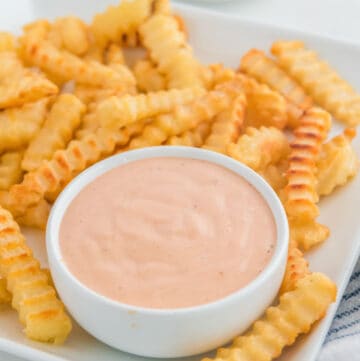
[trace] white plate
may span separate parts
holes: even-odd
[[[223,62],[229,66],[237,66],[240,56],[251,47],[268,49],[271,42],[279,38],[290,39],[303,39],[311,47],[315,49],[360,91],[360,73],[358,67],[358,59],[360,59],[360,47],[316,36],[249,22],[191,7],[177,6],[177,11],[184,16],[191,36],[191,41],[199,58],[205,62]],[[358,220],[357,208],[360,203],[360,177],[358,177],[346,187],[338,190],[332,195],[321,202],[321,215],[320,220],[331,227],[331,236],[325,244],[308,254],[312,270],[324,272],[336,281],[339,289],[338,296],[339,301],[360,252],[360,227]],[[34,361],[58,361],[62,360],[81,361],[123,361],[128,360],[141,361],[141,358],[115,351],[97,341],[76,326],[66,344],[62,346],[50,346],[26,340],[22,333],[15,312],[10,310],[0,311],[0,350]],[[280,360],[295,361],[311,361],[315,359],[328,330],[337,307],[337,303],[332,305],[324,319],[312,330],[311,334],[303,338],[285,352]],[[26,231],[30,244],[34,246],[39,257],[43,258],[44,252],[43,234],[33,231]],[[12,17],[10,23],[7,18],[9,3],[0,2],[0,24],[14,24],[16,19]],[[19,21],[23,22],[39,16],[35,7],[25,15],[23,10]],[[98,1],[85,1],[81,3],[87,14]],[[70,1],[58,1],[58,4],[64,5],[61,15],[65,15]],[[355,142],[358,153],[360,153],[360,137]],[[80,2],[76,2],[76,11],[82,13]],[[200,360],[199,356],[188,360]],[[52,16],[50,7],[47,14]]]

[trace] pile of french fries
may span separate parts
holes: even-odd
[[[137,148],[158,145],[183,145],[200,147],[225,154],[249,166],[265,178],[278,194],[284,205],[290,225],[289,253],[287,266],[277,305],[267,309],[264,314],[246,333],[236,338],[231,346],[218,351],[216,361],[271,360],[280,355],[284,347],[292,344],[301,333],[306,333],[316,321],[323,317],[336,296],[336,285],[323,274],[311,272],[303,253],[326,240],[329,235],[328,227],[317,222],[319,198],[331,194],[335,188],[345,185],[358,171],[359,162],[351,143],[356,134],[355,128],[360,122],[360,95],[326,63],[299,41],[277,41],[271,47],[271,56],[254,48],[241,57],[239,70],[229,69],[220,64],[203,65],[197,60],[188,42],[184,20],[172,14],[168,0],[131,0],[110,7],[87,24],[77,17],[60,18],[51,23],[45,20],[39,20],[25,26],[19,38],[7,33],[0,34],[0,302],[9,303],[17,310],[27,336],[34,340],[57,343],[64,342],[71,329],[71,322],[51,283],[49,273],[41,268],[21,233],[19,225],[44,228],[51,205],[64,187],[79,173],[96,162],[114,154]],[[332,115],[346,126],[343,133],[327,141],[332,124]],[[292,132],[290,139],[284,131]]]

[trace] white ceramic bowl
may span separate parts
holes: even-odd
[[[264,180],[249,168],[230,158],[214,152],[188,147],[170,147],[162,146],[131,151],[114,156],[98,163],[81,174],[67,186],[55,203],[49,218],[46,236],[48,257],[51,271],[58,292],[69,311],[79,324],[92,335],[107,344],[124,351],[148,357],[183,357],[208,351],[226,343],[232,338],[246,329],[264,310],[274,299],[281,283],[287,259],[288,229],[287,219],[283,208],[276,194]],[[275,219],[277,230],[277,242],[272,259],[265,269],[249,285],[226,297],[211,303],[189,308],[171,309],[149,309],[123,304],[107,298],[86,287],[71,274],[63,261],[59,244],[59,229],[66,209],[78,193],[98,176],[114,168],[135,160],[154,157],[178,157],[205,160],[228,168],[247,180],[261,193],[271,209]]]

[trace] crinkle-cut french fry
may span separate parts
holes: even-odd
[[[18,225],[14,220],[11,213],[0,207],[0,269],[2,276],[6,279],[7,289],[12,295],[12,306],[18,311],[20,320],[25,326],[25,334],[31,339],[44,342],[49,342],[57,344],[64,342],[72,328],[71,321],[67,315],[61,302],[57,297],[55,290],[50,284],[46,273],[41,270],[38,261],[33,257],[32,252],[26,244],[25,238],[21,233]]]
[[[271,126],[282,129],[286,126],[288,118],[287,107],[287,103],[284,97],[278,92],[273,90],[264,83],[260,83],[253,78],[239,73],[237,76],[241,80],[245,90],[247,101],[246,117],[245,122],[247,126],[257,127],[264,126],[271,127]]]
[[[136,79],[138,89],[142,92],[153,92],[163,90],[166,88],[166,80],[164,76],[159,72],[154,64],[149,60],[139,60],[135,65],[133,69],[134,75]]]
[[[288,163],[287,159],[282,159],[279,163],[275,164],[271,164],[267,166],[264,170],[258,171],[258,172],[270,185],[274,190],[277,194],[278,193],[286,186],[287,182],[285,175],[285,172],[288,168]]]
[[[319,210],[316,204],[318,201],[318,196],[316,190],[316,161],[322,144],[326,138],[331,125],[331,115],[321,108],[311,107],[301,119],[300,126],[294,130],[294,139],[291,144],[291,151],[289,157],[289,168],[286,173],[288,183],[284,190],[284,204],[289,220],[291,231],[291,237],[300,237],[300,239],[292,238],[299,246],[306,250],[310,247],[323,241],[324,238],[313,239],[311,244],[306,237],[307,234],[316,234],[320,236],[325,236],[329,234],[325,231],[322,226],[316,224],[315,219],[319,214]],[[303,235],[295,229],[302,229],[306,229]]]
[[[302,85],[318,104],[333,114],[338,120],[342,121],[349,126],[355,126],[360,124],[360,94],[355,91],[348,82],[341,78],[331,66],[319,58],[315,52],[306,48],[303,42],[299,41],[278,41],[273,44],[271,50],[279,64],[283,68],[295,79]]]
[[[293,103],[286,99],[287,101],[287,127],[291,129],[295,129],[300,124],[300,120],[303,115],[305,111]]]
[[[26,103],[36,101],[44,97],[56,94],[58,90],[57,86],[51,82],[38,72],[24,67],[18,58],[15,52],[0,52],[0,62],[1,66],[0,71],[0,109],[11,107],[20,106]]]
[[[88,33],[89,45],[88,49],[84,55],[81,57],[86,61],[95,61],[102,64],[105,62],[105,50],[104,46],[97,44],[93,34],[91,30],[89,30]]]
[[[286,201],[285,206],[288,216],[291,217],[307,219],[316,217],[318,214],[316,203],[318,199],[316,192],[316,160],[320,151],[322,144],[326,138],[331,125],[331,117],[329,113],[319,108],[313,107],[307,111],[305,115],[302,117],[300,126],[294,130],[294,139],[291,143],[291,152],[289,158],[289,168],[286,174],[288,183],[285,189],[286,195]]]
[[[107,65],[116,64],[121,64],[125,65],[126,64],[123,51],[122,51],[121,47],[117,44],[111,43],[108,47],[106,51],[105,57],[105,61]]]
[[[7,291],[6,286],[6,280],[0,276],[0,305],[3,304],[7,304],[11,302],[11,294]]]
[[[110,88],[102,88],[96,87],[80,84],[76,84],[73,93],[77,98],[81,100],[82,103],[89,105],[94,103],[98,103],[112,96],[120,97],[128,93],[121,90]]]
[[[214,121],[212,124],[210,134],[206,139],[203,148],[217,152],[226,154],[228,145],[233,142],[236,141],[241,131],[244,121],[245,112],[247,104],[245,93],[238,95],[234,100],[229,108],[223,111],[215,117]]]
[[[124,35],[137,29],[140,24],[150,15],[152,2],[151,0],[124,0],[118,5],[110,6],[102,13],[95,15],[91,26],[97,43],[101,45],[105,45],[111,42],[119,43]]]
[[[22,169],[29,171],[38,168],[43,161],[50,159],[56,150],[65,148],[66,144],[70,141],[75,130],[80,124],[82,115],[83,115],[86,109],[82,102],[75,96],[71,94],[62,94],[57,98],[48,115],[42,128],[30,143],[24,155],[22,162]]]
[[[304,111],[310,108],[313,103],[311,98],[306,93],[304,89],[275,63],[272,59],[268,58],[262,51],[256,49],[252,49],[241,59],[240,70],[253,77],[259,81],[268,85],[279,92],[297,108],[301,108],[296,112],[294,111],[289,112],[289,116],[294,116],[299,112],[301,116],[301,110]],[[296,119],[291,119],[290,117],[291,123],[296,123]]]
[[[11,293],[7,290],[6,281],[5,279],[0,276],[0,305],[3,304],[10,304],[12,299]],[[50,271],[47,269],[42,269],[43,272],[46,273],[47,276],[49,281],[49,284],[54,287],[54,285],[52,281]]]
[[[171,8],[170,1],[168,0],[154,0],[153,5],[154,13],[156,14],[160,14],[169,15],[171,12]]]
[[[317,160],[317,174],[316,174],[318,181],[316,189],[319,196],[324,196],[332,193],[336,187],[345,185],[350,179],[356,175],[359,169],[359,159],[354,149],[351,144],[352,139],[356,136],[356,130],[353,128],[348,128],[342,133],[323,145],[318,159]]]
[[[122,89],[123,93],[131,94],[136,94],[136,80],[134,75],[132,72],[126,65],[118,63],[112,63],[108,65],[108,67],[116,72],[121,77],[122,81],[122,85],[120,89],[121,91]]]
[[[216,64],[211,64],[207,66],[202,66],[200,70],[201,74],[201,77],[205,87],[209,90],[220,84],[231,80],[235,78],[235,71],[231,69],[226,67],[222,64],[214,63]]]
[[[28,55],[32,62],[44,70],[56,75],[64,80],[62,81],[74,80],[78,83],[101,87],[112,87],[120,90],[123,89],[125,90],[127,85],[120,73],[97,62],[86,62],[67,52],[58,50],[50,44],[44,42],[29,48]]]
[[[172,17],[176,20],[178,27],[179,31],[181,31],[184,35],[187,40],[189,38],[188,33],[185,22],[184,18],[179,15],[175,14],[173,14]]]
[[[14,151],[8,152],[0,156],[0,190],[6,190],[12,185],[18,183],[21,179],[22,175],[21,162],[23,155],[23,151]]]
[[[0,52],[7,51],[15,51],[15,38],[11,33],[5,32],[0,32]]]
[[[227,154],[237,160],[245,164],[256,171],[261,171],[271,164],[276,164],[281,159],[287,156],[289,149],[289,143],[284,133],[275,127],[264,127],[258,128],[248,127],[243,135],[241,135],[236,143],[229,143],[227,150]]]
[[[287,263],[284,277],[279,293],[282,294],[291,291],[295,289],[298,281],[306,276],[310,273],[308,261],[305,259],[303,253],[294,245],[290,244],[289,248],[288,255]]]
[[[149,123],[149,119],[147,119],[128,125],[119,130],[112,130],[112,136],[116,144],[116,148],[124,147],[129,141],[132,137],[136,136],[141,133],[145,125]],[[93,123],[89,120],[88,128],[83,128],[77,132],[77,139],[83,139],[90,135],[95,133],[100,127],[95,118],[92,117]],[[71,179],[61,183],[61,186],[57,187],[55,191],[45,193],[45,198],[48,202],[53,203],[57,198],[60,193],[71,180]],[[107,149],[102,156],[98,160],[105,158],[115,152]],[[77,175],[81,170],[75,172],[73,176]],[[87,114],[85,118],[89,117]]]
[[[46,72],[52,74],[65,81],[73,80],[77,83],[101,87],[108,87],[126,90],[128,78],[124,78],[120,73],[95,61],[86,61],[64,50],[60,50],[46,40],[47,28],[46,23],[40,22],[36,22],[25,27],[25,33],[22,39],[22,44],[24,56],[30,63],[39,67]]]
[[[151,124],[145,127],[141,135],[132,139],[129,146],[130,149],[159,145],[166,141],[169,137],[181,134],[188,130],[192,130],[202,122],[209,122],[219,113],[229,107],[236,96],[242,93],[241,85],[236,81],[231,81],[220,85],[214,90],[207,93],[200,98],[188,104],[175,106],[171,113],[158,116]]]
[[[16,217],[22,216],[28,208],[38,204],[45,194],[58,192],[63,187],[76,175],[87,167],[93,164],[102,158],[108,156],[114,152],[116,145],[127,144],[129,137],[129,131],[125,128],[116,132],[106,128],[101,128],[79,140],[72,140],[65,149],[56,151],[50,161],[45,161],[35,170],[28,172],[24,177],[22,183],[14,185],[10,188],[6,208],[10,210]]]
[[[28,208],[23,216],[16,218],[16,222],[20,225],[28,227],[32,227],[40,229],[45,230],[49,214],[51,209],[50,205],[46,200],[42,199],[38,204],[32,207]]]
[[[159,114],[171,111],[175,105],[182,104],[189,102],[204,94],[204,90],[201,88],[188,88],[184,89],[174,89],[167,91],[162,91],[145,94],[140,94],[135,96],[111,97],[101,102],[96,109],[96,115],[101,125],[105,127],[109,127],[114,129],[119,128],[145,118],[153,117]]]
[[[81,139],[90,134],[93,134],[100,126],[99,122],[96,116],[95,112],[90,112],[86,113],[82,120],[80,127],[76,132],[75,135],[76,139]]]
[[[180,146],[180,145],[184,146],[201,147],[204,143],[210,132],[211,128],[211,123],[207,122],[201,122],[198,126],[191,130],[185,132],[177,136],[173,136],[168,139],[165,144],[169,145]]]
[[[0,190],[0,206],[6,209],[8,209],[9,208],[10,200],[9,192],[8,191]]]
[[[131,70],[127,67],[121,47],[115,44],[111,44],[107,49],[106,58],[106,64],[115,71],[121,75],[123,82],[126,86],[128,93],[135,94],[136,92],[136,79],[134,75]]]
[[[315,246],[319,244],[328,238],[330,233],[329,228],[324,225],[318,223],[314,220],[306,220],[308,221],[289,219],[290,239],[297,243],[302,249],[306,251]]]
[[[140,134],[145,125],[147,124],[148,120],[143,120],[126,126],[119,130],[113,130],[111,131],[100,129],[99,125],[92,124],[90,129],[90,123],[88,129],[83,129],[77,132],[77,137],[78,139],[85,142],[95,133],[97,133],[97,141],[103,140],[106,141],[106,136],[109,143],[102,152],[98,159],[89,161],[88,166],[94,163],[97,161],[107,157],[115,152],[115,148],[123,147],[129,142],[130,138],[139,134]],[[54,190],[46,191],[44,196],[47,201],[51,203],[54,203],[60,193],[70,181],[86,167],[80,167],[74,171],[71,177],[59,181]],[[112,149],[112,141],[113,141],[115,145]]]
[[[28,103],[18,108],[9,108],[3,111],[0,111],[0,152],[7,150],[16,150],[28,144],[29,142],[39,130],[45,118],[48,100],[44,99],[33,103]]]
[[[218,350],[216,358],[212,359],[207,358],[202,361],[270,361],[278,357],[286,346],[292,345],[300,334],[308,333],[312,325],[324,316],[330,304],[336,300],[336,285],[324,275],[320,273],[312,273],[299,280],[295,289],[280,296],[279,305],[267,309],[263,318],[255,322],[250,330],[245,335],[235,338],[233,345]]]
[[[72,16],[66,16],[68,17],[59,18],[55,21],[50,32],[53,31],[57,34],[60,40],[60,44],[59,48],[63,48],[71,53],[76,55],[81,56],[85,54],[89,48],[89,44],[88,31],[86,24],[80,19],[76,17]]]
[[[140,38],[137,28],[136,30],[132,30],[123,35],[121,42],[122,47],[133,48],[140,46]]]
[[[180,31],[176,20],[171,16],[159,14],[150,17],[145,23],[141,25],[139,31],[144,45],[149,51],[151,59],[158,65],[159,71],[165,75],[167,79],[167,84],[169,88],[184,88],[198,86],[202,86],[201,69],[199,64],[194,57],[191,47],[187,43],[184,33]]]

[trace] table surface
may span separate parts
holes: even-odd
[[[360,23],[358,14],[360,14],[360,0],[291,0],[240,0],[226,1],[222,0],[214,1],[200,0],[196,1],[184,0],[183,3],[191,3],[197,6],[202,6],[213,10],[238,16],[245,19],[252,20],[263,23],[271,24],[303,31],[311,32],[356,43],[360,43]],[[6,28],[18,27],[18,23],[12,23],[14,18],[18,22],[22,16],[25,20],[31,8],[31,0],[18,0],[14,1],[9,1],[5,7],[8,13]],[[0,352],[0,361],[25,361],[23,360]],[[57,0],[42,0],[45,2],[52,2]]]

